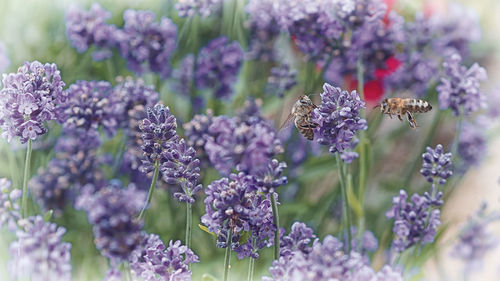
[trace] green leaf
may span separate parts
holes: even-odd
[[[206,226],[200,224],[198,225],[200,229],[209,234],[215,237],[216,237],[218,236],[214,233],[210,231],[209,230]]]
[[[248,242],[250,235],[250,231],[243,231],[241,237],[240,235],[239,243],[242,244],[246,244]]]
[[[347,195],[349,203],[349,205],[351,208],[355,213],[358,218],[360,218],[362,215],[363,211],[362,206],[360,202],[354,193],[352,183],[352,178],[350,174],[348,176],[348,183],[349,183],[347,187]]]
[[[207,273],[206,273],[202,275],[202,281],[219,281],[218,279],[211,275]]]
[[[53,214],[53,210],[52,209],[48,211],[43,215],[43,217],[44,221],[49,222]]]

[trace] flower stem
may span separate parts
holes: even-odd
[[[250,257],[249,259],[249,263],[248,274],[247,281],[252,281],[253,279],[254,266],[255,262],[254,258]]]
[[[270,197],[271,197],[271,201],[273,216],[273,221],[276,227],[274,241],[274,258],[275,260],[279,259],[280,253],[280,237],[279,232],[280,234],[279,223],[279,218],[277,202],[275,197],[275,193],[272,193]]]
[[[152,196],[154,189],[155,189],[159,173],[159,161],[158,159],[155,163],[154,167],[155,167],[153,178],[149,190],[146,203],[140,213],[138,217],[139,220],[144,218],[144,216],[145,212],[149,205],[152,198]]]
[[[348,201],[347,194],[345,179],[345,175],[344,166],[339,154],[340,153],[336,153],[336,157],[339,177],[340,181],[341,191],[343,199],[343,215],[346,227],[347,233],[347,252],[350,252],[351,244],[351,223],[349,209],[349,205]]]
[[[28,197],[27,198],[28,188],[28,182],[29,178],[28,178],[30,173],[29,170],[31,161],[32,147],[32,141],[33,140],[29,139],[26,154],[25,164],[22,193],[21,206],[21,208],[23,217],[27,217],[28,211],[27,201]]]
[[[185,242],[187,247],[190,248],[191,244],[192,226],[192,206],[190,203],[186,203],[186,242]]]
[[[232,228],[230,228],[226,244],[228,244],[226,246],[224,262],[224,268],[223,281],[227,281],[228,273],[230,266],[231,247],[232,243]]]

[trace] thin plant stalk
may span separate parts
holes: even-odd
[[[344,165],[340,157],[339,153],[336,153],[337,166],[340,182],[341,191],[343,200],[343,215],[347,232],[347,238],[348,242],[346,243],[347,248],[347,252],[350,252],[351,246],[351,222],[349,210],[349,206],[346,187]]]
[[[280,253],[280,247],[279,222],[279,218],[277,202],[275,197],[276,193],[270,193],[273,216],[273,221],[276,227],[274,241],[274,258],[275,260],[279,259]]]
[[[364,218],[364,203],[368,172],[368,149],[370,142],[365,131],[361,131],[360,135],[359,152],[359,178],[358,195],[361,207],[361,213],[358,222],[358,236],[360,240],[358,245],[361,245],[361,238],[364,231]],[[358,93],[361,99],[364,100],[364,68],[361,54],[360,56],[358,54],[357,67]],[[361,118],[366,118],[366,111],[362,109],[361,114]],[[348,229],[348,234],[350,234],[350,226]],[[349,247],[351,242],[349,237]]]
[[[191,244],[192,228],[192,206],[190,203],[186,203],[186,242],[185,242],[187,247],[190,248]]]
[[[32,141],[33,140],[29,139],[26,153],[25,164],[22,193],[21,206],[22,213],[23,217],[27,217],[28,211],[28,205],[27,207],[28,199],[27,195],[28,193],[28,186],[29,176],[30,172],[29,171],[31,162],[32,148]]]
[[[230,267],[231,246],[232,242],[232,227],[229,231],[228,238],[227,238],[224,262],[224,268],[223,281],[227,281],[229,269]]]
[[[158,160],[155,162],[154,169],[155,167],[153,177],[149,190],[146,203],[145,204],[138,217],[139,220],[144,218],[144,214],[150,203],[152,198],[152,195],[156,186],[157,181],[159,173],[159,160]]]
[[[248,274],[247,281],[251,281],[253,280],[254,266],[255,262],[254,258],[250,257],[249,259],[249,263]]]

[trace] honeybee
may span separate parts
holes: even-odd
[[[392,115],[396,115],[400,121],[403,121],[402,115],[406,115],[409,125],[412,129],[416,129],[418,126],[416,121],[413,116],[413,113],[424,113],[430,111],[432,108],[431,104],[426,101],[420,99],[404,98],[389,98],[385,99],[378,105],[374,108],[380,107],[382,114],[388,114],[392,119]]]
[[[304,95],[299,98],[295,103],[292,108],[291,112],[281,126],[279,130],[280,130],[284,127],[293,119],[295,125],[298,130],[303,136],[309,140],[314,140],[314,133],[313,129],[319,125],[312,121],[312,111],[317,107],[311,100],[308,96]]]

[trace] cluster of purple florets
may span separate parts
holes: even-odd
[[[206,213],[202,216],[201,221],[209,230],[217,235],[217,246],[223,248],[230,247],[237,252],[240,259],[247,257],[258,258],[257,250],[273,245],[274,233],[276,229],[273,220],[269,195],[263,196],[257,192],[258,188],[253,177],[240,172],[239,174],[231,174],[228,178],[224,178],[214,181],[206,187],[205,192],[207,196],[204,202],[206,205]],[[248,237],[246,241],[242,241],[241,237]]]
[[[281,248],[280,258],[274,261],[270,269],[271,277],[263,277],[263,281],[306,280],[347,280],[351,281],[362,280],[375,280],[380,281],[385,280],[398,281],[403,280],[401,274],[388,265],[385,266],[377,273],[366,263],[361,255],[354,251],[345,254],[343,244],[335,237],[328,235],[321,241],[317,239],[312,230],[302,223],[297,222],[292,225],[291,232],[287,235],[283,235],[280,240]]]
[[[438,144],[435,149],[428,147],[426,148],[426,152],[422,155],[423,163],[420,172],[426,178],[428,182],[433,183],[437,183],[443,185],[449,177],[453,175],[451,168],[452,153],[444,153],[443,145]]]
[[[2,136],[9,141],[15,137],[19,137],[22,144],[30,140],[34,140],[48,131],[44,122],[61,118],[57,109],[57,105],[66,101],[67,95],[62,91],[65,84],[61,79],[60,72],[55,64],[43,64],[37,61],[32,62],[26,62],[23,66],[19,68],[17,73],[11,73],[3,76],[3,87],[0,93],[0,127],[2,131]]]
[[[329,146],[330,153],[339,153],[344,161],[350,163],[353,159],[357,157],[357,153],[351,151],[357,143],[355,134],[358,130],[367,130],[367,123],[365,119],[361,118],[360,111],[365,107],[365,103],[359,96],[356,91],[349,92],[325,83],[321,95],[322,104],[312,112],[313,121],[319,125],[315,130],[318,140],[320,144]]]
[[[71,44],[80,52],[86,51],[90,46],[95,44],[98,50],[94,54],[94,59],[101,60],[112,56],[112,50],[116,48],[126,60],[129,68],[140,75],[147,70],[154,72],[165,78],[170,75],[170,59],[176,47],[177,41],[177,26],[168,18],[162,17],[159,23],[155,21],[155,13],[147,11],[126,10],[123,14],[124,26],[121,28],[105,23],[112,15],[105,10],[98,4],[93,4],[88,12],[75,7],[66,14],[66,33]]]

